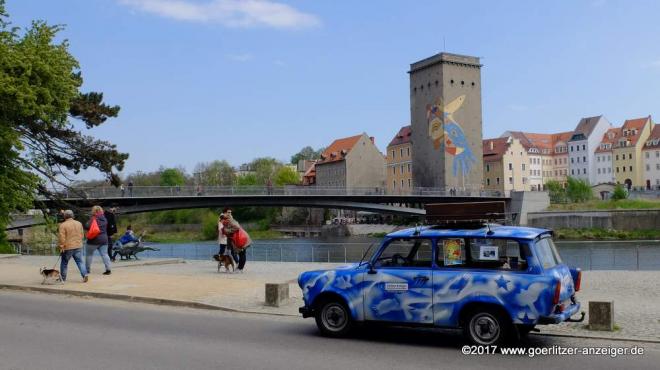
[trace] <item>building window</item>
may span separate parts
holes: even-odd
[[[650,171],[650,165],[646,164],[646,171]]]
[[[584,143],[582,146],[582,150],[586,150],[586,146]]]
[[[571,175],[574,175],[574,169],[571,169]]]
[[[509,184],[513,184],[513,178],[511,177],[509,177]]]
[[[522,170],[525,171],[526,169],[526,164],[523,163],[522,166]]]
[[[499,185],[500,183],[500,179],[498,176],[496,179],[496,184]]]
[[[601,170],[599,167],[597,170],[598,175],[599,174],[601,174]]]
[[[629,166],[630,173],[631,172],[633,172],[633,166]]]
[[[622,172],[626,172],[625,168],[627,167],[623,166],[622,167]]]
[[[490,165],[488,164],[486,164],[486,172],[490,172]]]
[[[619,157],[618,153],[615,157],[615,158],[618,162],[619,159]]]
[[[632,159],[632,153],[629,153],[629,154],[628,158],[631,159]]]
[[[400,157],[403,157],[403,148],[400,148]]]
[[[645,158],[647,158],[648,160],[649,156],[649,152],[645,152]]]
[[[571,163],[574,163],[574,158],[571,158]]]
[[[404,165],[402,164],[400,168],[400,173],[403,174],[404,172]]]
[[[393,180],[393,189],[397,188],[396,187],[396,180]]]
[[[395,157],[395,151],[393,150],[391,151],[392,157],[393,160]]]
[[[394,166],[392,167],[393,173],[393,175],[396,175],[396,166]]]
[[[570,151],[573,152],[574,150],[574,148],[571,144],[570,149]]]
[[[583,169],[583,174],[586,174],[586,168]]]
[[[490,186],[490,180],[488,177],[486,180],[487,186]]]
[[[509,170],[513,170],[513,166],[512,163],[509,163],[508,166]]]
[[[405,187],[404,186],[404,181],[405,180],[401,179],[401,188]]]
[[[586,163],[587,161],[586,160],[586,156],[583,156],[583,162]]]
[[[660,151],[656,151],[655,154],[656,154],[656,158],[660,158]]]
[[[408,168],[408,173],[411,173],[411,166],[410,162],[407,166]]]
[[[410,178],[406,181],[408,181],[408,187],[411,188],[411,179]]]
[[[409,158],[410,154],[410,147],[407,147],[407,155]]]
[[[527,178],[525,177],[524,176],[522,180],[523,184],[526,184],[527,182]]]
[[[660,170],[660,164],[656,164],[656,169],[659,170]]]
[[[577,163],[580,163],[580,159],[581,158],[577,157]]]
[[[608,168],[608,173],[611,173],[611,168],[612,167]]]
[[[619,173],[619,167],[616,167],[616,172]]]

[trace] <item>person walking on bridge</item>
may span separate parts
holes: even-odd
[[[88,273],[82,259],[83,234],[84,234],[82,223],[74,219],[74,213],[70,210],[64,210],[63,215],[64,221],[59,225],[58,232],[58,238],[60,253],[60,274],[62,281],[66,281],[68,264],[69,260],[73,257],[79,270],[84,282],[88,282]]]
[[[85,251],[86,253],[85,259],[86,269],[88,273],[91,273],[91,267],[94,251],[98,250],[98,251],[102,258],[106,271],[102,274],[107,275],[111,275],[111,263],[110,258],[107,252],[107,246],[108,240],[107,229],[108,223],[105,217],[103,208],[99,206],[94,206],[92,209],[92,215],[87,225],[87,243]]]

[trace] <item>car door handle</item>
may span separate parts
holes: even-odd
[[[415,279],[416,280],[424,281],[425,282],[429,280],[429,277],[425,276],[416,276]]]

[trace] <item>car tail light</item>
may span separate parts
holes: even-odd
[[[576,280],[575,285],[575,290],[576,292],[580,290],[582,274],[582,271],[578,271]]]
[[[553,300],[553,305],[557,305],[559,303],[561,290],[561,281],[557,279],[555,283],[555,288]]]

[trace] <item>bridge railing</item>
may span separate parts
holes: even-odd
[[[298,196],[302,195],[317,196],[321,195],[330,196],[376,196],[389,195],[404,196],[408,195],[452,197],[507,197],[506,193],[488,190],[456,189],[449,189],[417,187],[404,192],[388,192],[386,188],[374,187],[357,187],[353,188],[335,187],[301,186],[285,186],[281,187],[259,186],[133,186],[122,189],[110,186],[100,187],[76,187],[50,190],[64,198],[111,198],[134,197],[173,197],[196,196],[235,196],[239,195],[274,196]]]

